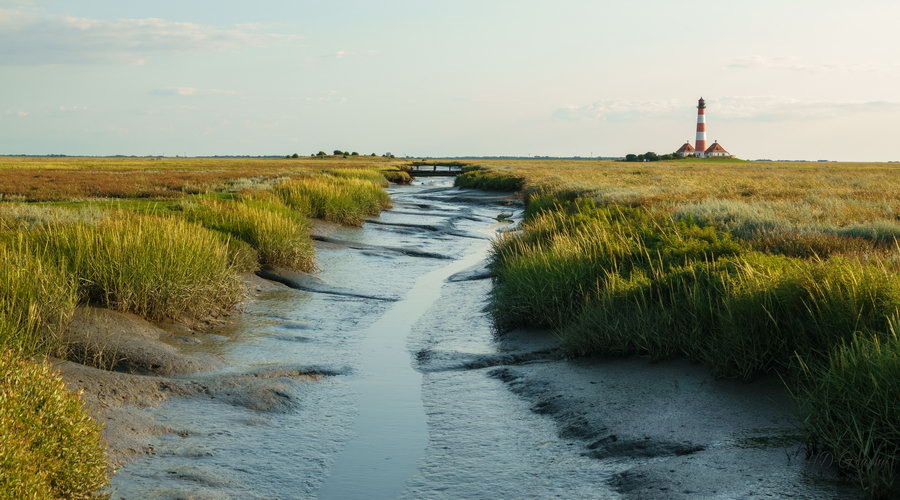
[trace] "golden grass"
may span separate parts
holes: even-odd
[[[900,221],[900,165],[871,163],[819,163],[745,162],[731,163],[697,160],[684,160],[671,162],[631,163],[606,161],[537,160],[476,160],[475,164],[524,178],[528,189],[548,188],[589,194],[599,201],[635,205],[659,205],[673,207],[683,203],[710,200],[736,200],[754,204],[760,203],[780,217],[799,223],[849,224],[885,220]]]
[[[115,197],[120,198],[174,198],[186,193],[223,190],[243,180],[265,182],[280,178],[293,178],[324,170],[361,169],[394,169],[407,163],[407,160],[360,156],[345,158],[341,157],[280,159],[154,158],[0,157],[0,198],[28,201]]]

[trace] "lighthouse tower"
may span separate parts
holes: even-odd
[[[705,157],[707,148],[706,130],[705,111],[706,107],[705,100],[701,97],[698,104],[698,114],[696,134],[696,140],[695,155],[698,157]]]

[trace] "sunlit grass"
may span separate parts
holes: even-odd
[[[60,336],[72,316],[78,297],[76,283],[73,277],[56,265],[51,264],[36,256],[28,244],[14,236],[7,235],[6,242],[0,241],[0,348],[7,348],[27,355],[47,352],[58,353],[61,347]]]
[[[69,392],[58,375],[45,361],[25,359],[0,346],[0,499],[39,499],[62,498],[82,499],[95,498],[95,492],[108,483],[106,458],[99,425],[88,417],[83,403],[77,394]]]
[[[271,201],[246,198],[242,200],[185,202],[182,206],[182,214],[186,219],[199,223],[205,227],[227,234],[246,243],[256,251],[259,264],[279,266],[310,272],[315,266],[315,254],[309,234],[309,221],[304,215],[291,211],[276,201]],[[237,255],[243,249],[239,246],[230,252]],[[235,261],[243,262],[245,258],[241,256]],[[245,263],[239,267],[246,267]]]
[[[34,251],[45,260],[61,266],[77,278],[81,294],[89,302],[121,311],[134,313],[152,320],[184,317],[197,319],[227,310],[241,298],[241,289],[225,243],[215,232],[175,218],[136,216],[114,217],[94,224],[84,223],[67,225],[53,224],[34,228],[25,235]]]
[[[651,168],[619,173],[627,177],[617,184],[605,185],[597,179],[618,182],[601,174],[577,187],[523,170],[469,177],[475,187],[504,190],[503,175],[513,184],[522,176],[544,184],[526,184],[526,219],[520,231],[504,236],[494,247],[492,261],[496,277],[489,308],[500,330],[523,326],[553,327],[570,350],[581,355],[643,355],[658,359],[682,356],[701,362],[719,376],[747,379],[774,372],[788,380],[802,410],[813,448],[829,456],[870,495],[888,498],[896,486],[900,449],[900,378],[896,331],[900,308],[900,276],[897,272],[896,198],[886,196],[878,182],[896,183],[881,176],[893,167],[844,171],[843,182],[863,189],[847,199],[843,187],[835,187],[829,195],[790,199],[794,187],[783,180],[802,183],[806,172],[794,175],[777,166],[736,197],[724,197],[716,185],[733,183],[730,169],[718,170],[710,182],[687,175],[687,188],[660,182],[667,175]],[[693,189],[703,197],[692,202],[685,189]],[[628,175],[641,178],[645,185],[633,184]]]
[[[290,207],[310,217],[352,226],[361,226],[367,216],[378,215],[382,210],[390,207],[392,202],[389,195],[377,184],[368,180],[353,178],[342,178],[327,176],[320,176],[291,180],[278,185],[272,190]]]

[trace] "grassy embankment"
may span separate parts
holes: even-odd
[[[829,457],[871,496],[889,496],[897,490],[900,449],[900,251],[900,198],[900,168],[892,165],[735,163],[680,161],[649,166],[609,162],[496,162],[458,178],[458,185],[512,191],[524,188],[527,208],[522,230],[501,239],[494,247],[492,265],[497,275],[490,308],[500,329],[533,324],[555,329],[569,349],[584,355],[645,355],[658,359],[681,356],[706,364],[719,376],[748,379],[767,373],[781,373],[795,396],[809,434],[810,448]]]
[[[231,309],[244,296],[238,273],[253,271],[266,264],[306,271],[315,269],[314,251],[309,234],[310,217],[353,226],[390,206],[386,175],[401,183],[409,179],[396,163],[380,159],[252,160],[48,159],[0,158],[0,201],[0,240],[0,415],[0,498],[87,498],[106,483],[106,468],[99,426],[87,417],[78,396],[67,392],[43,356],[67,356],[62,336],[78,304],[88,304],[136,314],[150,320],[174,319],[189,322],[219,315]]]

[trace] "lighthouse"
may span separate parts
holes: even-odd
[[[695,155],[698,157],[706,157],[707,144],[706,135],[706,130],[705,111],[706,107],[705,100],[701,97],[698,103],[698,112],[696,134],[696,140]]]
[[[696,147],[692,146],[688,139],[673,155],[684,158],[691,156],[699,158],[732,158],[733,156],[716,141],[707,148],[707,132],[705,116],[706,106],[705,100],[701,97],[698,103],[698,115],[696,129]]]

